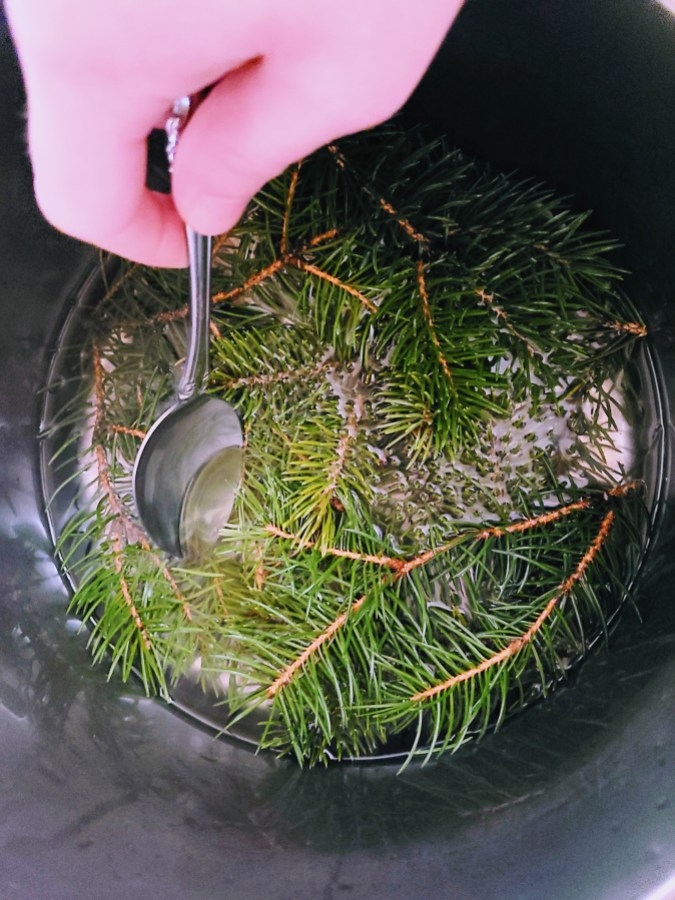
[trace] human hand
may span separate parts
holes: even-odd
[[[342,0],[339,5],[323,6],[315,0],[114,0],[6,0],[6,10],[22,64],[28,99],[28,134],[38,203],[46,217],[62,231],[128,258],[159,266],[185,265],[186,255],[183,221],[205,234],[221,233],[234,225],[254,192],[288,165],[338,136],[367,128],[389,117],[403,104],[423,74],[460,7],[463,0]],[[174,163],[172,198],[146,190],[146,137],[152,128],[162,126],[175,98],[196,93],[210,85],[215,85],[184,129]]]

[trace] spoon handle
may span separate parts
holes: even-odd
[[[177,390],[177,396],[180,401],[190,400],[204,388],[208,377],[210,303],[210,283],[212,238],[198,233],[186,225],[189,262],[190,286],[190,330],[187,357]]]
[[[188,401],[202,391],[208,378],[211,260],[212,238],[198,233],[187,225],[185,227],[188,251],[190,284],[190,327],[187,356],[177,390],[177,400]],[[180,133],[194,107],[191,97],[185,96],[174,101],[171,116],[166,120],[165,129],[167,138],[166,155],[171,172]]]

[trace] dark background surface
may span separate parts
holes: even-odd
[[[607,648],[599,649],[570,685],[474,747],[399,776],[392,765],[345,765],[306,772],[211,735],[90,666],[84,638],[64,615],[68,596],[56,572],[44,523],[37,465],[37,435],[41,388],[65,303],[94,257],[93,252],[53,232],[35,211],[26,156],[20,77],[5,30],[0,33],[0,462],[0,898],[105,898],[140,892],[168,898],[296,900],[351,898],[534,898],[613,900],[642,897],[675,873],[675,602],[675,537],[670,503],[639,596],[642,623],[630,610]],[[656,5],[638,0],[470,0],[413,103],[414,114],[465,147],[502,165],[543,176],[584,207],[590,205],[625,245],[623,260],[632,271],[631,297],[645,312],[671,397],[675,383],[675,62],[675,27]]]

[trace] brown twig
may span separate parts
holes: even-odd
[[[495,313],[498,319],[502,321],[509,332],[520,341],[524,344],[528,352],[531,356],[536,355],[542,355],[540,350],[512,324],[510,318],[504,309],[494,302],[494,294],[488,293],[482,289],[478,289],[475,293],[485,305],[489,306]]]
[[[436,352],[438,361],[443,371],[447,378],[451,383],[454,381],[451,370],[443,353],[433,319],[431,311],[427,288],[424,264],[423,260],[418,260],[417,265],[417,279],[419,292],[422,303],[422,308],[428,331]]]
[[[228,231],[221,234],[214,238],[213,243],[213,248],[212,252],[214,258],[223,246],[227,243],[232,233]]]
[[[328,471],[328,479],[326,484],[321,493],[325,496],[332,498],[335,494],[339,480],[344,470],[351,445],[356,433],[356,424],[357,420],[355,414],[352,410],[347,421],[345,430],[340,437],[336,450],[336,455]]]
[[[326,555],[349,559],[358,562],[368,563],[393,569],[398,571],[403,561],[397,558],[381,555],[364,554],[359,552],[334,547],[330,547],[321,551]],[[304,540],[298,535],[284,531],[273,524],[268,524],[265,528],[266,532],[275,537],[293,542],[303,549],[311,549],[316,547],[316,543],[310,540]]]
[[[646,327],[643,323],[613,321],[610,326],[615,330],[639,337],[645,337],[648,332]]]
[[[590,508],[591,500],[580,500],[535,517],[522,520],[505,527],[492,527],[476,532],[457,532],[452,541],[435,548],[431,548],[408,560],[394,557],[365,554],[334,547],[322,549],[323,554],[381,566],[391,570],[390,583],[400,580],[437,557],[453,548],[462,537],[472,535],[476,541],[502,537],[506,534],[520,533],[550,524],[579,511]],[[563,582],[557,594],[526,633],[515,640],[504,650],[470,670],[413,696],[414,700],[426,699],[497,664],[513,655],[524,643],[528,643],[540,629],[558,602],[584,574],[605,541],[614,520],[614,514],[611,510],[604,518],[597,536],[571,576]],[[301,670],[304,664],[346,621],[345,614],[341,614],[320,636],[312,641],[283,671],[268,689],[268,697],[274,697],[281,688],[289,684],[295,674]],[[316,548],[316,544],[295,534],[284,531],[273,524],[267,524],[265,531],[274,537],[295,542],[300,550]],[[612,496],[623,496],[640,485],[635,481],[614,488],[607,493]],[[358,601],[360,607],[365,600],[365,596]]]
[[[306,261],[297,256],[293,256],[288,258],[288,263],[303,271],[337,287],[345,292],[358,299],[367,310],[371,313],[375,313],[378,307],[360,291],[356,288],[333,275]]]
[[[316,366],[305,366],[290,370],[277,371],[265,374],[256,374],[230,378],[224,377],[218,378],[218,382],[224,389],[236,389],[240,387],[263,387],[274,384],[290,383],[312,379],[337,368],[342,364],[334,360],[322,363]]]
[[[112,424],[108,426],[108,431],[112,433],[122,434],[143,440],[147,433],[143,430],[129,427],[117,424]]]
[[[136,272],[140,266],[136,263],[128,264],[128,267],[124,273],[116,278],[107,290],[101,300],[97,302],[96,311],[98,316],[103,309],[113,298],[126,281],[128,281]],[[105,262],[102,255],[100,262],[103,271],[105,267]]]
[[[338,233],[338,229],[334,228],[313,237],[304,245],[297,250],[292,252],[287,250],[235,288],[213,294],[211,300],[213,304],[217,305],[235,300],[285,268],[292,267],[303,269],[334,283],[360,299],[366,305],[370,305],[372,313],[376,308],[361,292],[320,269],[305,263],[302,258],[310,250],[335,237]],[[149,327],[166,324],[186,319],[189,312],[188,304],[177,309],[162,311],[141,321],[128,319],[114,324],[110,327],[129,328],[142,324]],[[211,330],[216,336],[220,336],[217,327],[211,322]],[[223,242],[229,235],[223,235]]]
[[[254,554],[257,562],[254,579],[254,583],[257,590],[262,590],[264,585],[267,573],[264,560],[264,547],[261,541],[256,546]]]
[[[426,247],[429,243],[429,238],[415,228],[413,224],[407,219],[401,216],[398,210],[394,207],[392,203],[382,196],[378,196],[371,188],[364,186],[363,189],[370,199],[375,201],[385,212],[391,216],[408,236],[415,242]],[[344,170],[348,167],[347,158],[337,145],[333,144],[327,147],[339,168]]]
[[[477,665],[453,676],[444,681],[414,694],[410,698],[412,702],[423,702],[449,690],[458,684],[465,682],[514,656],[524,647],[532,642],[545,623],[550,617],[560,601],[583,577],[604,544],[611,530],[615,517],[614,511],[610,510],[605,514],[595,538],[571,575],[561,583],[557,592],[548,602],[537,618],[524,633],[512,641],[500,651],[494,654]]]
[[[213,304],[217,304],[234,300],[254,287],[255,287],[282,269],[285,264],[284,258],[277,258],[258,272],[249,277],[244,283],[227,291],[221,291],[213,295],[212,300]]]
[[[313,248],[319,246],[319,245],[336,237],[339,233],[339,228],[333,228],[326,231],[313,237],[308,241],[307,246],[309,248]]]
[[[507,534],[521,533],[536,527],[540,527],[554,522],[575,512],[589,508],[591,504],[591,500],[583,499],[535,517],[518,521],[507,526],[494,526],[481,531],[476,535],[477,539],[497,538]]]
[[[403,230],[413,241],[426,247],[429,243],[429,239],[423,234],[415,229],[411,222],[400,215],[393,205],[383,197],[378,197],[377,201],[382,209],[395,219],[397,223]]]
[[[633,480],[633,481],[618,485],[608,491],[607,494],[613,497],[622,497],[635,490],[638,490],[644,486],[644,482],[641,480]]]
[[[153,552],[147,537],[131,516],[113,484],[105,448],[96,435],[105,430],[104,378],[99,342],[94,342],[92,349],[94,395],[94,452],[97,464],[97,475],[99,484],[117,522],[123,529],[126,543],[136,543],[147,552],[169,585],[177,601],[181,604],[185,618],[191,622],[192,616],[189,606],[168,566]],[[120,579],[120,587],[125,600],[131,611],[135,610],[127,584]],[[113,551],[117,545],[121,554],[122,542],[118,531],[113,533]],[[126,434],[137,431],[120,426],[110,425],[108,431],[121,431]],[[143,437],[144,432],[139,432],[133,435]]]
[[[128,583],[123,573],[123,545],[122,540],[119,534],[113,533],[111,536],[111,542],[113,553],[113,558],[115,571],[118,577],[121,592],[125,603],[129,609],[129,613],[134,623],[140,634],[146,649],[151,651],[153,647],[148,631],[134,603]]]
[[[92,348],[94,427],[94,452],[97,464],[97,473],[98,481],[119,527],[123,528],[126,543],[132,537],[147,548],[148,542],[144,535],[129,515],[118,493],[113,486],[106,452],[104,446],[100,441],[99,436],[104,429],[105,404],[104,375],[99,342],[94,341]],[[128,583],[123,573],[123,555],[124,545],[118,529],[111,528],[111,543],[113,554],[114,567],[119,580],[120,590],[125,603],[147,649],[152,650],[152,644],[147,630],[133,601]]]
[[[494,526],[478,531],[468,530],[455,533],[451,541],[434,548],[430,548],[415,556],[408,559],[383,555],[371,555],[336,547],[321,548],[323,554],[381,566],[393,570],[397,577],[403,577],[413,571],[453,548],[462,538],[472,536],[476,541],[502,537],[506,534],[520,533],[555,522],[578,511],[590,508],[591,500],[580,500],[535,517],[521,520],[506,526]],[[265,529],[270,535],[295,543],[301,549],[316,549],[316,543],[297,534],[286,532],[270,522]],[[638,486],[639,482],[632,482],[609,491],[612,496],[622,496]]]
[[[358,612],[366,600],[365,594],[352,603],[348,609],[340,615],[291,662],[269,686],[266,692],[268,699],[273,699],[278,692],[290,682],[297,671],[301,669],[316,652],[339,631],[351,616]]]
[[[304,246],[292,253],[282,249],[279,257],[251,276],[242,284],[229,290],[216,293],[212,296],[212,303],[218,304],[234,300],[260,284],[286,267],[294,267],[307,271],[333,283],[362,300],[365,305],[370,305],[372,312],[375,308],[370,301],[356,289],[320,269],[305,262],[301,257],[308,249],[317,247],[322,243],[335,237],[338,229],[331,230],[315,236]]]
[[[97,476],[99,484],[106,498],[113,514],[124,526],[127,537],[140,542],[147,541],[143,533],[128,513],[118,493],[113,486],[106,450],[100,436],[106,431],[105,424],[105,401],[104,372],[102,364],[100,345],[95,340],[92,345],[93,405],[94,412],[93,433],[93,445],[97,468]]]
[[[290,215],[295,194],[299,177],[300,162],[292,169],[291,178],[287,195],[282,227],[282,233],[280,243],[281,256],[285,256],[288,251],[288,231]]]
[[[157,313],[142,322],[130,320],[120,323],[120,327],[132,327],[141,324],[151,327],[158,325],[168,324],[174,322],[183,320],[187,318],[189,311],[189,307],[186,305],[174,310],[168,310]]]
[[[333,156],[335,161],[339,168],[344,170],[346,167],[346,159],[344,155],[337,145],[331,144],[326,146],[328,150]]]

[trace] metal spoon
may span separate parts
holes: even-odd
[[[144,438],[135,461],[133,476],[133,491],[138,513],[147,533],[158,546],[176,557],[197,557],[216,543],[219,531],[229,518],[241,477],[243,450],[242,430],[235,410],[226,402],[203,393],[208,376],[210,301],[211,238],[197,233],[186,225],[190,278],[190,311],[191,323],[187,358],[176,393],[176,400],[154,423]],[[171,163],[179,127],[187,116],[186,98],[182,98],[174,107],[174,116],[167,124],[169,159]]]
[[[187,358],[177,391],[176,402],[161,415],[146,434],[136,458],[133,474],[133,490],[138,513],[148,534],[159,547],[177,557],[198,556],[217,541],[219,531],[230,516],[242,469],[242,431],[236,411],[227,402],[202,393],[208,376],[211,239],[186,228],[190,266],[190,304],[191,328]]]

